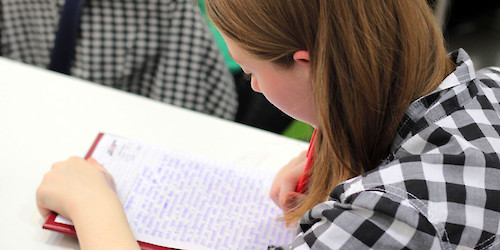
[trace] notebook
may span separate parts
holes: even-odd
[[[267,170],[240,165],[147,144],[123,137],[101,133],[96,138],[85,158],[93,157],[108,170],[115,180],[117,192],[132,230],[142,249],[264,249],[269,245],[286,245],[292,242],[295,236],[296,227],[286,227],[285,222],[277,220],[282,214],[280,209],[268,198],[269,189],[277,169]],[[44,225],[44,228],[75,236],[77,236],[71,222],[61,216],[53,214]]]

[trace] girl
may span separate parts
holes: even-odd
[[[492,248],[499,247],[500,199],[500,87],[500,70],[493,68],[475,73],[472,63],[465,51],[459,50],[447,55],[441,33],[425,0],[245,0],[207,0],[207,11],[222,34],[233,57],[249,75],[253,89],[262,93],[275,105],[290,115],[314,126],[316,130],[307,161],[304,153],[278,172],[271,190],[271,197],[285,212],[284,219],[292,223],[301,218],[297,238],[286,248],[417,249]],[[116,197],[100,172],[104,170],[96,162],[73,158],[67,161],[55,164],[38,189],[37,200],[42,216],[52,210],[73,219],[83,248],[102,246],[97,244],[119,244],[120,249],[136,247]],[[89,211],[95,203],[106,204],[106,211],[98,212],[106,221],[98,223],[98,230],[88,228],[95,224]],[[295,193],[297,182],[303,171],[308,178],[304,194]],[[117,240],[106,242],[101,237],[108,237],[111,230]],[[98,242],[92,235],[101,235]]]

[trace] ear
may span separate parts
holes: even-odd
[[[295,62],[302,64],[308,64],[310,61],[309,52],[304,50],[299,50],[301,51],[297,51],[293,54],[293,58]]]

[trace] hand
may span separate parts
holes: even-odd
[[[51,210],[69,219],[72,219],[72,213],[86,206],[93,205],[99,206],[101,204],[94,204],[100,200],[113,200],[111,196],[116,196],[114,189],[114,181],[110,174],[98,163],[92,158],[87,161],[78,157],[72,157],[67,160],[53,164],[52,169],[45,175],[43,180],[37,191],[37,204],[39,211],[45,220],[51,214]]]
[[[304,151],[296,157],[283,167],[280,170],[276,175],[272,184],[270,192],[270,196],[273,201],[285,212],[296,205],[299,200],[305,195],[295,192],[298,182],[304,170],[307,160],[307,151]]]
[[[123,208],[114,189],[114,181],[110,174],[98,163],[93,159],[85,160],[78,157],[72,157],[67,160],[53,164],[52,168],[45,176],[37,191],[37,206],[42,216],[47,219],[51,210],[73,221],[78,237],[81,249],[140,249],[130,228]]]

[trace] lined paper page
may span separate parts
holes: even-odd
[[[137,240],[159,245],[176,248],[217,249],[261,249],[271,245],[282,245],[291,243],[295,236],[295,229],[285,227],[284,223],[275,219],[282,215],[280,211],[268,197],[268,193],[275,172],[231,164],[215,160],[195,156],[184,153],[143,144],[127,139],[110,135],[104,135],[95,150],[92,156],[108,170],[115,179],[119,197],[124,207],[128,219]]]

